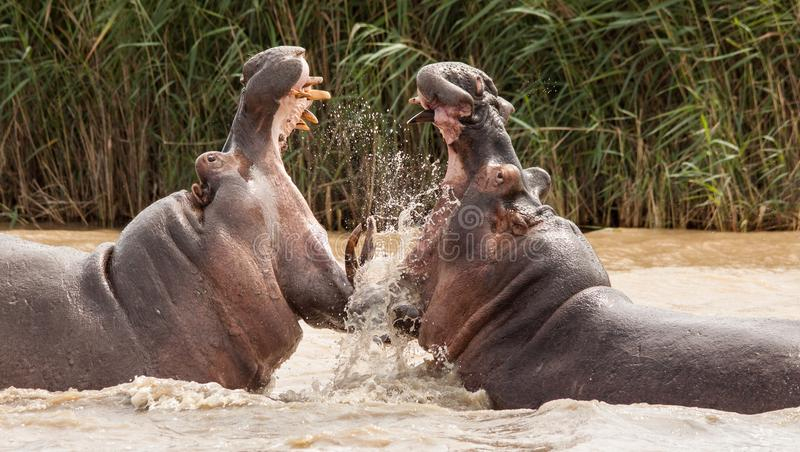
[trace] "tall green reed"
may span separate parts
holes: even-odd
[[[518,108],[508,127],[523,164],[542,166],[552,174],[554,186],[549,201],[560,213],[583,225],[708,228],[725,230],[800,229],[800,60],[800,6],[790,1],[552,1],[548,0],[467,2],[445,0],[242,2],[199,0],[87,0],[31,2],[11,0],[0,6],[0,215],[20,222],[41,221],[122,224],[158,197],[191,184],[195,155],[221,147],[235,108],[242,62],[256,51],[282,43],[306,46],[312,71],[324,76],[335,98],[328,106],[316,108],[322,124],[308,137],[296,137],[284,162],[320,220],[328,227],[347,227],[377,204],[376,180],[390,171],[416,173],[414,162],[444,161],[444,150],[431,127],[404,129],[396,126],[415,109],[405,102],[413,93],[415,71],[427,62],[458,59],[482,68],[494,78],[502,94]],[[362,120],[373,125],[341,141],[360,110],[373,112]],[[406,159],[394,168],[386,158],[399,153]]]

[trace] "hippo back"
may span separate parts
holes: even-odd
[[[69,248],[43,245],[0,234],[0,284],[3,288],[0,305],[0,359],[4,364],[0,369],[0,386],[36,387],[54,390],[72,387],[79,389],[110,385],[147,372],[140,348],[122,310],[110,291],[107,276],[108,259],[113,252],[113,244],[102,244],[91,255]],[[116,363],[113,369],[108,368],[109,361]]]

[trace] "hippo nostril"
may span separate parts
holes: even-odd
[[[217,157],[213,154],[211,154],[207,156],[207,160],[210,164],[211,163],[217,160]]]

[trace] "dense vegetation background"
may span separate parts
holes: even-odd
[[[122,224],[155,199],[191,184],[195,155],[221,147],[235,109],[242,63],[255,52],[281,43],[306,46],[312,72],[324,76],[335,100],[314,109],[323,121],[309,136],[297,137],[285,159],[290,172],[325,226],[341,228],[399,188],[423,187],[434,174],[444,150],[430,127],[409,130],[398,126],[415,108],[405,102],[413,94],[415,70],[429,61],[460,60],[482,68],[494,78],[502,94],[518,108],[508,128],[523,164],[543,166],[554,178],[550,204],[581,225],[714,228],[727,230],[800,229],[800,7],[796,1],[744,0],[667,1],[577,0],[484,1],[424,0],[340,0],[249,2],[189,0],[6,0],[0,7],[0,212],[7,220]]]

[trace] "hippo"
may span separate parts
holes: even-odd
[[[344,330],[344,308],[353,289],[342,267],[334,260],[326,235],[283,167],[281,152],[293,130],[309,128],[305,121],[317,122],[307,109],[312,101],[330,98],[328,92],[312,89],[322,78],[311,76],[301,47],[276,47],[257,54],[244,64],[239,106],[223,151],[204,153],[195,162],[199,183],[159,200],[140,212],[123,230],[116,244],[102,244],[92,253],[37,244],[0,234],[0,287],[0,389],[9,386],[55,390],[100,388],[126,382],[139,375],[218,383],[227,388],[258,389],[268,383],[274,370],[293,353],[302,335],[300,318],[313,326]]]
[[[443,194],[423,230],[419,242],[406,260],[401,282],[415,294],[413,303],[403,300],[390,306],[395,324],[438,358],[453,365],[468,390],[485,390],[495,409],[536,408],[553,399],[597,400],[617,404],[643,403],[694,406],[751,414],[800,405],[800,322],[774,319],[739,319],[696,316],[636,305],[619,291],[611,287],[605,268],[577,226],[543,203],[550,186],[550,177],[542,168],[522,168],[504,126],[514,107],[499,96],[495,85],[484,72],[462,63],[427,64],[417,75],[418,94],[411,100],[425,109],[408,122],[435,124],[447,144],[448,158]]]

